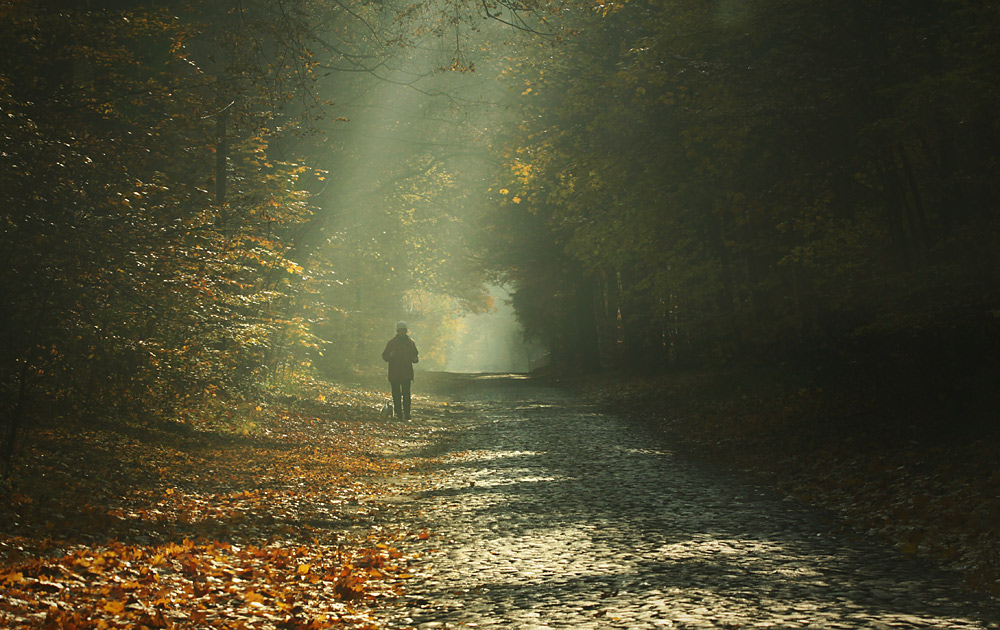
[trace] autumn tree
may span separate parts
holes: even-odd
[[[565,291],[577,284],[559,270],[585,270],[599,331],[617,331],[617,344],[604,344],[604,361],[660,366],[773,357],[851,361],[867,353],[866,363],[915,353],[927,375],[942,367],[957,368],[965,356],[989,357],[972,340],[991,347],[996,342],[995,224],[992,211],[997,128],[985,113],[997,103],[994,44],[997,16],[991,9],[959,3],[779,3],[763,1],[724,6],[655,2],[610,3],[575,13],[580,34],[555,53],[541,46],[508,74],[510,90],[521,99],[524,125],[508,135],[503,156],[509,171],[497,186],[509,190],[497,207],[516,224],[525,207],[547,230],[558,253],[546,258],[521,256],[526,268],[512,273],[523,279],[548,277]],[[548,314],[525,309],[525,323],[537,332],[557,324],[571,306],[553,304]]]
[[[0,187],[5,197],[3,249],[5,269],[0,278],[8,304],[3,316],[2,377],[6,459],[9,463],[17,431],[29,415],[172,417],[207,397],[236,394],[260,380],[272,339],[293,325],[287,307],[302,280],[302,266],[288,257],[295,228],[311,213],[302,185],[310,170],[295,160],[275,157],[274,140],[295,130],[305,114],[318,111],[310,90],[314,66],[301,31],[306,3],[223,7],[214,3],[122,6],[116,3],[3,3],[3,122],[6,143]]]
[[[465,192],[473,175],[458,168],[464,158],[486,155],[468,143],[481,141],[482,129],[463,110],[452,77],[474,76],[465,36],[481,18],[529,26],[528,5],[495,3],[466,7],[444,1],[402,6],[317,0],[267,0],[259,3],[171,2],[157,4],[68,0],[42,3],[0,3],[3,67],[0,79],[5,146],[0,184],[5,200],[1,285],[7,299],[0,350],[5,457],[9,463],[18,430],[26,421],[48,416],[151,421],[202,418],[213,400],[257,397],[300,371],[324,363],[331,373],[355,366],[401,311],[425,318],[425,330],[444,339],[455,314],[486,307],[482,267],[464,244],[460,217],[475,204]],[[429,98],[413,123],[443,115],[457,121],[448,132],[425,124],[423,144],[411,150],[369,154],[337,134],[351,123],[337,113],[336,100],[361,101],[387,85]],[[382,169],[376,185],[359,196],[354,172]],[[384,99],[368,99],[367,107],[385,106]]]

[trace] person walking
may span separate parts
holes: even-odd
[[[396,336],[388,341],[382,355],[382,359],[388,363],[388,379],[391,385],[393,400],[393,408],[395,417],[408,420],[411,418],[411,383],[414,377],[413,365],[419,361],[418,351],[414,342],[407,334],[408,330],[406,322],[402,321],[396,323]]]

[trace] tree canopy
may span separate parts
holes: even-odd
[[[356,233],[337,258],[343,232],[332,238],[333,248],[318,248],[314,231],[324,223],[322,191],[332,173],[317,167],[319,120],[335,124],[331,76],[393,67],[393,13],[364,3],[310,1],[131,3],[109,2],[0,3],[0,52],[4,61],[0,80],[3,144],[0,190],[4,196],[1,287],[4,298],[0,363],[6,457],[9,462],[17,430],[28,414],[183,419],[217,397],[250,399],[275,380],[312,363],[331,346],[317,335],[330,328],[331,313],[346,313],[354,303],[330,294],[331,286],[373,284],[381,271],[363,270],[366,245]],[[410,158],[411,166],[429,185],[413,193],[430,199],[430,189],[448,187],[448,178],[435,165]],[[432,247],[429,228],[418,233],[409,247]]]
[[[495,191],[499,212],[489,230],[528,222],[546,230],[527,239],[495,241],[498,259],[518,289],[524,324],[566,352],[600,357],[604,364],[640,366],[713,365],[748,358],[790,358],[902,356],[915,351],[944,369],[967,349],[984,358],[977,345],[996,346],[998,268],[996,211],[998,124],[991,114],[997,102],[996,8],[969,2],[876,3],[791,2],[701,3],[634,0],[576,12],[578,36],[556,51],[541,46],[507,75],[524,111],[502,152],[508,172]],[[537,240],[555,246],[538,256]]]

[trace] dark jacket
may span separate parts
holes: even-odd
[[[388,362],[388,378],[390,382],[412,381],[414,377],[413,364],[419,361],[417,349],[414,342],[404,333],[400,333],[388,341],[382,355],[383,360]]]

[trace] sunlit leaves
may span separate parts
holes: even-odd
[[[398,424],[374,422],[369,408],[381,397],[372,392],[346,391],[325,385],[326,399],[290,407],[257,407],[255,430],[236,441],[209,430],[190,435],[154,431],[154,441],[103,430],[74,435],[63,426],[33,441],[19,479],[24,491],[0,512],[6,523],[0,567],[0,624],[33,627],[234,627],[239,624],[263,628],[358,627],[370,623],[365,611],[381,599],[399,594],[400,582],[411,575],[403,545],[421,535],[379,520],[385,476],[405,468],[404,462],[371,454],[399,446],[405,438]],[[224,410],[239,416],[248,411],[229,404]],[[116,454],[109,469],[108,448]]]
[[[298,118],[284,105],[298,97],[307,101],[313,62],[303,47],[300,6],[277,22],[275,5],[242,11],[239,37],[211,3],[192,3],[180,11],[143,4],[115,13],[77,9],[55,12],[26,3],[7,4],[1,48],[7,60],[0,82],[5,144],[0,189],[5,196],[2,289],[10,299],[2,325],[9,335],[0,364],[6,396],[16,394],[19,369],[38,375],[30,384],[63,409],[86,415],[169,415],[180,406],[190,408],[199,395],[226,387],[254,387],[306,334],[290,312],[320,274],[307,272],[308,261],[292,254],[294,233],[312,214],[302,183],[313,176],[308,165],[273,148],[282,137],[298,130]],[[219,200],[215,184],[220,175],[226,179],[227,199]]]

